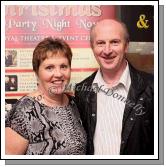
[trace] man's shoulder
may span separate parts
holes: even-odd
[[[144,71],[138,71],[138,73],[142,78],[144,81],[149,82],[153,82],[154,80],[154,75],[150,73],[148,73]]]
[[[154,80],[154,75],[150,73],[148,73],[144,71],[139,70],[135,68],[132,66],[130,66],[130,69],[131,79],[136,79],[140,81],[143,80],[145,82],[153,82]]]
[[[146,80],[153,81],[154,79],[154,75],[153,74],[141,71],[142,75]]]
[[[91,85],[92,84],[97,72],[96,70],[95,72],[90,75],[90,76],[86,78],[82,81],[76,84],[76,87],[84,84]]]

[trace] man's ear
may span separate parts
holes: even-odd
[[[125,53],[127,53],[129,48],[129,42],[126,42],[125,45]]]

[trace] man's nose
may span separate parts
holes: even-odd
[[[103,50],[104,54],[108,54],[107,55],[111,53],[112,52],[112,48],[110,44],[106,44]]]

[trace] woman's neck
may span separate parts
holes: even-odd
[[[41,97],[41,102],[48,106],[54,107],[57,106],[63,106],[67,105],[68,101],[66,95],[64,94],[53,94],[55,95],[51,94],[49,96],[49,93],[42,90],[43,89],[38,88],[39,97],[40,95]]]

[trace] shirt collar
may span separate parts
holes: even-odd
[[[127,64],[126,67],[122,74],[118,83],[118,84],[122,83],[120,84],[124,84],[123,85],[127,91],[129,91],[130,83],[131,85],[131,80],[130,75],[128,62],[126,60]]]
[[[122,84],[125,88],[128,93],[130,87],[131,81],[130,75],[128,62],[126,60],[127,64],[126,67],[121,76],[118,82],[115,87],[119,85],[120,84]],[[107,87],[107,83],[104,82],[106,81],[104,81],[102,76],[101,71],[99,68],[93,82],[94,87],[96,87],[96,85],[97,83],[99,87],[100,86],[103,85]]]

